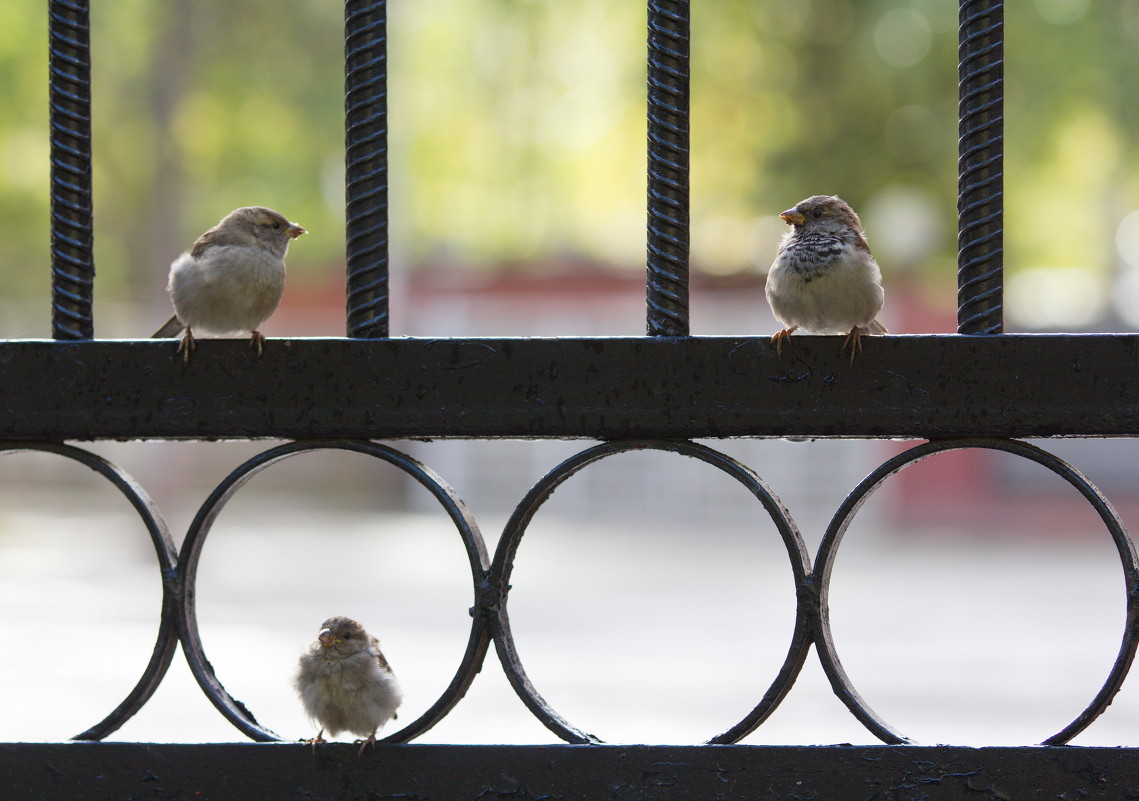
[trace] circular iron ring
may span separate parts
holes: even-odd
[[[162,600],[158,632],[149,662],[135,686],[118,706],[103,720],[70,739],[77,740],[101,740],[118,729],[147,702],[163,679],[173,658],[178,642],[175,614],[177,553],[164,518],[145,490],[128,474],[102,457],[72,446],[50,443],[0,443],[0,455],[24,452],[38,452],[55,454],[82,464],[104,477],[122,493],[135,509],[146,528],[156,552],[162,579]]]
[[[791,688],[805,660],[811,641],[811,620],[806,601],[810,560],[800,535],[785,506],[754,471],[728,456],[705,446],[685,440],[628,440],[603,443],[581,452],[558,465],[538,482],[518,505],[507,523],[496,551],[491,573],[491,586],[494,592],[489,609],[497,653],[510,683],[522,701],[543,724],[565,741],[572,743],[599,743],[600,739],[571,725],[535,690],[519,659],[507,614],[507,598],[514,559],[524,533],[539,508],[564,481],[587,466],[611,455],[638,450],[655,450],[672,452],[701,460],[723,471],[745,486],[763,505],[778,529],[788,553],[796,589],[796,621],[787,656],[775,679],[756,706],[736,725],[709,740],[707,744],[725,744],[737,742],[756,728],[772,713]]]
[[[412,457],[383,445],[368,441],[291,442],[270,449],[246,461],[220,483],[199,510],[186,536],[179,565],[184,590],[180,621],[182,645],[193,675],[216,708],[238,729],[255,741],[280,741],[282,737],[260,725],[248,709],[225,690],[204,652],[197,624],[195,583],[199,557],[207,535],[221,510],[234,494],[254,476],[275,463],[300,453],[322,450],[342,450],[360,453],[388,462],[412,477],[440,502],[457,528],[465,546],[472,573],[476,608],[485,590],[488,560],[485,544],[474,519],[463,502],[443,479]],[[489,643],[489,627],[483,615],[474,615],[467,647],[455,676],[436,702],[417,719],[398,731],[383,738],[380,742],[407,742],[433,727],[458,703],[481,668]]]
[[[1125,577],[1126,595],[1126,624],[1119,652],[1107,679],[1088,707],[1060,731],[1042,741],[1042,745],[1064,745],[1089,725],[1105,710],[1121,687],[1134,658],[1139,637],[1139,559],[1123,524],[1107,499],[1081,472],[1061,459],[1035,446],[1018,440],[991,438],[968,438],[923,443],[888,460],[866,477],[847,497],[836,512],[821,542],[814,569],[818,587],[816,642],[819,658],[835,693],[851,712],[871,733],[887,744],[914,744],[913,740],[892,727],[876,714],[857,692],[842,666],[833,642],[830,625],[828,600],[831,575],[838,548],[851,521],[868,498],[888,479],[908,466],[938,453],[964,449],[986,449],[1006,452],[1029,460],[1046,468],[1073,486],[1093,507],[1109,531],[1118,552]]]

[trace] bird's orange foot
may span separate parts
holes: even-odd
[[[366,748],[370,745],[374,748],[376,743],[375,735],[374,731],[367,739],[355,740],[353,744],[359,743],[360,747],[358,753],[358,757],[362,756]]]
[[[191,353],[196,347],[196,343],[192,333],[191,329],[187,326],[180,341],[176,352],[183,354],[184,363],[188,365],[191,357]]]
[[[793,332],[797,330],[798,326],[791,326],[793,327],[783,329],[772,336],[771,340],[772,344],[776,346],[777,351],[777,355],[781,357],[783,344],[785,340],[789,340]]]
[[[858,326],[854,326],[844,340],[840,353],[845,353],[848,348],[850,349],[850,364],[853,365],[855,360],[856,354],[862,352],[861,333]]]
[[[250,342],[251,347],[255,348],[257,354],[257,358],[260,359],[263,355],[265,336],[258,331],[254,330],[251,335]]]

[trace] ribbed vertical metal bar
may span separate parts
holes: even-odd
[[[60,340],[89,339],[93,337],[92,303],[94,278],[91,149],[91,97],[89,29],[89,5],[87,0],[49,0],[49,92],[50,114],[52,311],[53,338]]]
[[[688,0],[648,0],[648,128],[647,333],[652,336],[687,336],[689,332],[689,135],[690,13]]]
[[[962,334],[1000,334],[1003,329],[1003,62],[1004,28],[1002,0],[961,0],[959,7],[959,116],[958,253],[958,332]]]
[[[386,6],[385,0],[345,0],[345,92],[346,146],[347,336],[361,338],[380,338],[389,336],[387,101]]]

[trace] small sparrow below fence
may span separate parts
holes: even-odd
[[[389,721],[396,718],[396,711],[402,700],[402,693],[398,682],[380,649],[377,638],[369,634],[360,623],[346,617],[333,617],[324,622],[316,640],[300,658],[295,687],[310,718],[322,727],[317,736],[308,742],[314,746],[325,741],[323,737],[325,730],[332,737],[345,730],[362,738],[359,754],[370,744],[374,745],[376,732]]]
[[[847,334],[841,350],[849,348],[851,365],[862,348],[862,334],[886,334],[888,329],[876,318],[885,302],[880,270],[870,251],[859,218],[847,203],[836,196],[815,195],[779,215],[792,229],[782,240],[767,278],[766,296],[774,315],[784,328],[771,338],[781,356],[783,343],[799,328],[819,334]]]
[[[243,207],[235,210],[198,238],[190,250],[180,255],[170,266],[168,289],[176,314],[154,334],[153,338],[174,337],[185,330],[178,348],[187,363],[195,346],[194,332],[218,335],[251,333],[250,343],[261,357],[265,338],[257,329],[276,309],[282,297],[285,280],[285,257],[290,241],[305,233],[305,229],[272,210],[262,207]]]

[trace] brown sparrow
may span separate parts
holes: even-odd
[[[290,241],[305,233],[305,229],[272,210],[262,207],[243,207],[235,210],[198,238],[190,250],[180,255],[170,266],[168,288],[176,314],[154,334],[154,338],[175,336],[185,329],[178,349],[188,364],[195,344],[193,331],[220,335],[249,332],[259,358],[263,352],[264,336],[256,329],[275,311],[282,297],[285,279],[285,257]]]
[[[376,637],[370,635],[358,622],[346,617],[333,617],[324,622],[316,640],[300,658],[295,687],[310,718],[321,726],[320,733],[309,742],[314,745],[325,742],[323,735],[326,729],[331,737],[343,730],[363,737],[359,753],[363,753],[366,746],[375,743],[375,733],[388,721],[396,718],[396,711],[403,699],[399,684],[381,651]]]
[[[771,338],[781,356],[783,341],[799,328],[822,334],[847,334],[841,350],[849,348],[851,365],[861,347],[861,334],[888,334],[886,327],[876,318],[883,306],[884,296],[879,267],[871,254],[859,218],[847,203],[836,196],[816,195],[801,201],[779,216],[792,227],[781,242],[766,281],[766,297],[776,318],[785,327]]]

